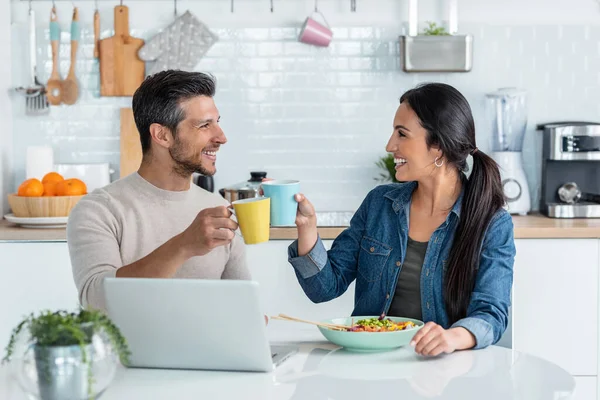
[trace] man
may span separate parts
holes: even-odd
[[[103,279],[107,277],[136,277],[228,279],[249,279],[243,240],[233,232],[239,227],[231,218],[226,201],[218,195],[206,191],[190,183],[193,172],[211,175],[215,173],[216,153],[227,140],[219,124],[220,115],[214,102],[215,82],[210,76],[198,72],[164,71],[147,78],[133,96],[133,110],[135,122],[140,135],[143,157],[138,171],[82,198],[70,214],[67,229],[67,238],[75,283],[78,289],[81,305],[105,310]]]

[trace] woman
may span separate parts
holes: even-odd
[[[515,251],[512,218],[503,208],[504,199],[499,171],[495,162],[476,147],[474,122],[468,102],[457,90],[446,84],[433,83],[420,86],[402,95],[393,123],[394,131],[385,149],[395,157],[397,180],[404,183],[378,186],[369,193],[351,220],[350,226],[337,237],[327,252],[318,236],[314,207],[301,193],[295,197],[299,204],[296,220],[298,239],[289,248],[289,260],[305,293],[314,302],[326,302],[343,294],[352,281],[356,280],[354,315],[382,315],[412,317],[428,322],[415,336],[411,344],[419,354],[432,356],[470,348],[483,348],[499,341],[507,326]],[[473,156],[473,167],[469,179],[466,175],[468,155]]]

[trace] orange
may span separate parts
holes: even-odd
[[[56,196],[76,196],[83,195],[87,194],[87,188],[84,182],[75,178],[71,178],[73,179],[69,179],[61,181],[56,184]]]
[[[44,186],[39,180],[35,178],[25,180],[18,188],[17,195],[27,197],[37,197],[42,196],[44,190]]]
[[[44,189],[43,196],[56,196],[56,187],[58,183],[59,182],[54,182],[50,181],[50,182],[43,183]]]
[[[48,172],[43,178],[41,182],[44,184],[51,182],[59,182],[64,180],[63,176],[56,172]]]

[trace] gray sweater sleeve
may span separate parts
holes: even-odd
[[[79,294],[79,299],[82,306],[105,310],[103,283],[104,277],[115,277],[117,269],[122,266],[118,238],[118,231],[119,227],[115,216],[109,209],[109,199],[95,194],[90,194],[81,199],[71,212],[67,223],[67,239],[74,281]]]
[[[222,279],[229,279],[250,280],[251,276],[247,264],[245,245],[242,238],[236,234],[230,245],[230,250],[229,259],[225,266],[222,276]]]

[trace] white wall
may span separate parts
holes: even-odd
[[[8,205],[6,197],[3,193],[7,193],[12,188],[13,182],[11,173],[13,169],[12,156],[12,102],[10,92],[12,88],[12,70],[10,62],[2,62],[0,65],[0,173],[0,218],[8,209]],[[12,40],[10,16],[11,6],[10,2],[3,2],[0,5],[0,54],[11,54]]]
[[[315,2],[299,0],[274,0],[274,14],[269,12],[269,0],[235,0],[235,13],[229,12],[230,0],[178,1],[179,11],[189,9],[221,38],[198,64],[196,69],[214,73],[219,81],[217,101],[229,141],[219,156],[216,188],[246,179],[250,170],[266,170],[270,176],[302,179],[304,190],[320,210],[354,210],[374,184],[378,171],[373,163],[385,152],[384,147],[391,130],[391,121],[401,93],[418,83],[435,80],[450,83],[463,92],[471,104],[477,123],[479,148],[486,150],[489,136],[484,117],[484,93],[503,86],[522,86],[530,92],[529,129],[525,138],[524,162],[534,201],[539,195],[539,134],[532,129],[536,123],[552,120],[600,120],[600,4],[594,0],[558,1],[488,1],[464,0],[459,2],[459,31],[475,34],[474,70],[466,74],[408,74],[401,71],[398,38],[404,31],[407,1],[357,0],[357,12],[351,13],[349,0],[319,0],[320,8],[334,28],[335,42],[325,50],[296,43],[297,30]],[[130,98],[98,98],[98,66],[92,55],[91,26],[94,1],[77,1],[85,33],[78,55],[78,77],[83,88],[78,105],[54,107],[50,116],[42,118],[23,117],[23,103],[14,103],[14,155],[12,189],[24,176],[24,152],[28,145],[53,144],[57,162],[110,162],[118,168],[119,131],[118,109],[130,105]],[[173,2],[158,0],[129,0],[131,33],[148,39],[173,20]],[[27,80],[26,26],[27,2],[12,0],[13,38],[12,47],[13,85],[21,84]],[[41,67],[46,80],[50,69],[47,23],[51,1],[33,1],[38,19]],[[64,77],[68,69],[70,1],[56,1],[62,29],[61,68]],[[420,21],[445,19],[444,2],[421,0]],[[103,37],[111,36],[113,1],[99,0]]]

